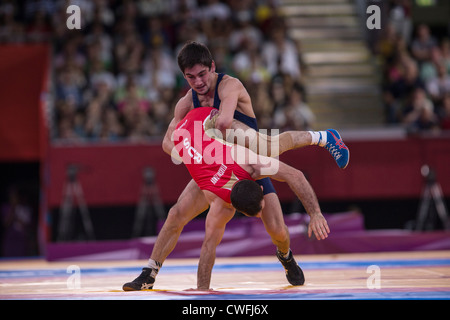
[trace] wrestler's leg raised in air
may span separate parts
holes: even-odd
[[[244,146],[261,155],[272,157],[276,157],[287,151],[313,145],[321,146],[328,150],[340,168],[344,169],[348,165],[349,159],[349,150],[342,140],[338,132],[332,128],[325,131],[287,131],[280,134],[273,135],[269,135],[261,131],[256,131],[240,121],[233,120],[231,130],[227,130],[226,141]]]

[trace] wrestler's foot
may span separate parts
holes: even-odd
[[[349,162],[349,158],[350,156],[348,147],[344,143],[339,134],[335,129],[326,129],[327,137],[327,142],[324,147],[328,150],[335,160],[337,164],[341,169],[345,169]]]
[[[142,273],[135,279],[131,282],[129,282],[123,285],[123,290],[126,291],[134,291],[147,290],[152,289],[155,281],[155,278],[156,274],[153,269],[146,267],[142,269]]]
[[[305,278],[301,268],[298,265],[293,256],[292,251],[289,252],[289,254],[288,258],[284,258],[281,252],[277,250],[277,257],[282,264],[285,270],[287,279],[290,284],[296,286],[303,285],[305,281]]]

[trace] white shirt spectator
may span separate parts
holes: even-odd
[[[207,5],[201,10],[201,18],[205,20],[211,20],[215,18],[216,18],[220,20],[224,20],[228,19],[231,15],[231,11],[229,7],[225,3],[221,3],[219,0],[209,0]]]
[[[294,42],[286,37],[283,27],[273,28],[271,32],[271,39],[264,44],[262,54],[268,70],[272,75],[279,73],[289,74],[293,79],[299,79],[300,75],[300,71],[299,56],[297,48]]]
[[[286,39],[284,42],[283,49],[280,49],[276,44],[272,42],[268,42],[264,45],[262,53],[263,58],[266,64],[267,68],[272,75],[279,73],[285,73],[291,75],[294,79],[298,79],[301,75],[299,61],[298,52],[293,42]]]

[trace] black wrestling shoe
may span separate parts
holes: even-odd
[[[290,251],[288,258],[284,258],[281,253],[281,252],[277,250],[277,257],[282,264],[284,268],[286,273],[286,277],[288,281],[291,285],[296,286],[303,285],[305,281],[305,278],[302,270],[298,265],[293,256],[292,251]]]
[[[123,290],[126,291],[133,291],[148,290],[153,288],[153,285],[155,281],[155,277],[157,273],[156,270],[146,267],[144,267],[141,274],[135,279],[131,282],[129,282],[123,285]]]

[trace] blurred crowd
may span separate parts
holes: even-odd
[[[19,2],[8,0],[0,4],[0,43],[49,42],[53,45],[52,73],[54,101],[53,137],[72,141],[111,141],[126,140],[139,142],[163,135],[173,115],[173,108],[178,100],[189,88],[176,63],[176,55],[186,40],[195,40],[206,44],[210,49],[219,71],[238,77],[244,84],[249,92],[261,128],[271,128],[304,130],[312,126],[314,116],[305,101],[301,77],[302,73],[301,54],[296,43],[288,37],[284,18],[279,13],[277,0],[81,0],[74,1],[58,0],[30,0]],[[65,11],[71,3],[81,7],[81,30],[69,30],[65,24],[69,14]]]
[[[383,30],[377,45],[376,52],[381,59],[383,67],[383,96],[388,123],[404,125],[410,132],[450,130],[450,40],[448,33],[439,37],[433,34],[432,30],[427,24],[419,24],[414,27],[411,17],[412,0],[396,0],[391,2],[388,18],[389,22]]]
[[[176,63],[176,55],[186,40],[200,41],[210,48],[218,70],[239,78],[245,85],[252,99],[259,126],[263,128],[276,128],[282,130],[307,130],[314,127],[315,116],[307,105],[303,83],[304,67],[299,43],[289,38],[284,17],[279,11],[280,0],[34,0],[16,1],[6,0],[0,4],[0,43],[28,43],[47,42],[53,44],[52,83],[53,102],[52,137],[69,141],[144,141],[163,135],[173,115],[173,108],[178,100],[189,88]],[[426,24],[414,26],[411,17],[411,0],[391,0],[387,24],[382,30],[374,51],[381,60],[383,76],[383,94],[387,123],[403,125],[411,131],[450,129],[450,41],[449,36],[437,38]],[[81,29],[70,30],[65,23],[70,14],[65,11],[70,4],[77,4],[81,10]]]

